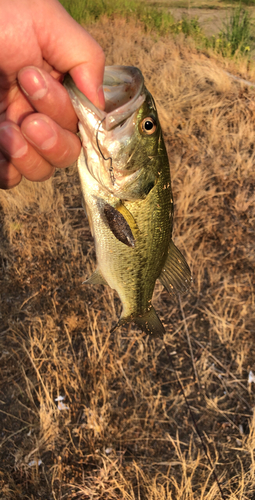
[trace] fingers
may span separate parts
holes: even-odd
[[[76,160],[80,153],[81,145],[79,138],[75,135],[67,130],[61,127],[49,117],[39,113],[26,117],[21,126],[21,131],[24,136],[40,155],[55,167],[66,167],[70,165]]]
[[[35,2],[24,2],[21,11],[13,8],[18,5],[18,0],[11,6],[6,2],[9,20],[11,8],[15,19],[14,26],[18,26],[17,31],[11,30],[9,34],[8,51],[4,51],[4,76],[0,90],[0,187],[12,187],[18,183],[23,175],[29,179],[37,181],[46,179],[51,175],[55,167],[66,167],[77,159],[81,147],[79,139],[73,134],[77,129],[77,119],[66,91],[59,82],[60,76],[69,71],[79,89],[98,107],[104,108],[104,99],[102,87],[105,60],[102,49],[82,27],[73,20],[57,0],[48,0],[39,4]],[[30,21],[26,23],[19,22],[23,17]],[[17,84],[17,72],[20,71],[18,76],[20,88]],[[27,36],[23,37],[23,27]],[[26,66],[31,63],[36,66]],[[25,41],[29,38],[29,44]]]
[[[34,109],[25,96],[20,90],[17,85],[13,89],[8,96],[8,101],[6,109],[0,114],[0,122],[9,121],[13,122],[20,125],[25,117],[35,111]]]
[[[0,151],[0,189],[9,189],[16,186],[20,182],[22,177],[21,175],[16,169],[4,156]]]
[[[91,75],[93,74],[94,66],[95,62],[91,63],[87,62],[76,66],[69,71],[76,85],[89,99],[95,106],[103,110],[104,110],[105,106],[105,101],[103,89],[103,84],[101,83],[99,85],[95,86],[94,82],[91,79]],[[96,79],[101,82],[103,80],[103,75]],[[101,59],[102,62],[102,56]],[[103,59],[104,62],[104,56]]]
[[[72,106],[70,99],[66,90],[60,82],[54,78],[47,72],[33,66],[29,66],[24,68],[19,72],[18,77],[20,87],[35,110],[52,118],[57,123],[63,127],[73,132],[77,132],[77,117]]]
[[[23,175],[30,180],[41,181],[51,177],[55,167],[66,167],[73,163],[78,157],[80,150],[80,140],[65,129],[76,132],[77,128],[77,119],[66,90],[58,81],[45,71],[32,67],[26,67],[20,71],[19,78],[20,85],[23,92],[15,90],[15,96],[5,112],[0,116],[0,153],[0,188],[11,188],[19,183]],[[34,114],[34,109],[44,114]],[[56,71],[53,76],[57,77]],[[21,127],[15,126],[15,123]]]
[[[97,106],[104,109],[104,99],[102,87],[105,59],[104,54],[102,49],[92,37],[75,21],[71,17],[57,1],[52,1],[44,3],[44,18],[47,19],[47,24],[36,15],[34,17],[34,22],[38,41],[42,51],[43,57],[53,67],[62,73],[70,72],[79,89]]]
[[[79,154],[81,146],[80,142],[77,136],[62,128],[47,116],[38,113],[27,116],[22,123],[21,130],[16,124],[9,122],[4,122],[0,124],[0,160],[2,155],[2,163],[0,162],[0,185],[3,189],[12,187],[18,183],[23,175],[28,179],[32,181],[42,181],[48,179],[54,171],[54,167],[66,167],[72,164],[77,158]]]

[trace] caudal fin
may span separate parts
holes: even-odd
[[[155,310],[152,306],[151,308],[145,315],[134,318],[133,321],[146,333],[157,337],[161,337],[165,334],[165,329],[163,325],[157,315]]]
[[[111,331],[115,331],[118,327],[122,325],[133,321],[135,323],[147,334],[151,335],[155,337],[161,337],[165,334],[165,329],[163,325],[157,315],[155,310],[153,307],[143,315],[136,317],[130,317],[120,318],[119,322],[115,326]]]

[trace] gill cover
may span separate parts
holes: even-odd
[[[122,200],[134,200],[144,198],[154,185],[156,176],[152,169],[151,158],[156,156],[160,130],[154,101],[144,85],[143,77],[139,69],[133,67],[111,66],[105,68],[104,82],[103,86],[106,104],[105,111],[96,108],[76,87],[70,75],[66,77],[64,82],[79,120],[79,128],[85,155],[86,167],[92,176],[110,193]]]

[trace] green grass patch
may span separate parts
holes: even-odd
[[[255,0],[242,0],[242,2],[239,1],[241,0],[232,0],[233,5],[234,3],[237,4],[245,6],[255,6]],[[224,2],[228,4],[229,4],[229,0],[221,0]]]
[[[172,15],[159,7],[147,6],[146,4],[132,0],[65,0],[61,0],[61,3],[74,19],[81,23],[82,22],[87,23],[97,21],[101,16],[105,15],[110,17],[114,15],[119,15],[124,17],[127,19],[135,18],[144,24],[145,29],[153,29],[162,34],[171,30],[172,26],[176,24]]]
[[[193,18],[189,18],[188,16],[183,16],[181,20],[177,23],[176,24],[173,31],[176,33],[181,32],[185,34],[187,36],[192,36],[196,38],[203,38],[204,36],[197,17]]]
[[[80,23],[89,23],[97,21],[104,15],[111,17],[117,15],[122,16],[128,20],[135,19],[142,23],[145,31],[155,30],[159,35],[170,33],[183,33],[187,36],[200,37],[204,37],[202,30],[199,25],[197,18],[191,18],[184,16],[180,21],[175,21],[174,17],[165,9],[160,6],[146,4],[142,2],[137,2],[133,0],[61,0],[61,3],[73,18]]]
[[[224,24],[224,28],[220,32],[218,37],[212,37],[212,45],[215,50],[224,56],[245,55],[249,54],[254,45],[254,38],[252,35],[252,26],[249,12],[240,5],[234,9],[229,19]]]
[[[145,4],[143,1],[138,2],[134,0],[60,0],[62,4],[72,17],[80,23],[89,24],[97,21],[103,16],[107,16],[110,18],[117,15],[121,16],[128,20],[140,21],[145,31],[154,31],[160,35],[183,33],[187,37],[189,36],[195,39],[196,43],[199,48],[211,48],[225,57],[232,57],[237,55],[248,56],[254,45],[254,39],[252,35],[252,23],[249,12],[240,4],[234,9],[229,17],[224,24],[224,29],[220,31],[218,36],[208,37],[204,34],[197,17],[183,16],[181,20],[175,21],[174,17],[165,8],[160,5]],[[255,2],[255,0],[246,0],[251,1]]]

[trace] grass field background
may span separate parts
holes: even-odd
[[[65,170],[58,170],[53,178],[41,184],[24,181],[12,191],[0,191],[0,278],[1,282],[0,339],[0,477],[1,499],[199,500],[221,500],[220,495],[161,340],[148,338],[132,325],[109,334],[120,313],[120,303],[112,289],[81,285],[95,267],[94,245],[81,206],[81,194],[75,165]],[[195,39],[186,38],[183,33],[164,36],[154,32],[145,33],[141,22],[128,22],[121,17],[105,17],[87,28],[105,49],[108,64],[136,65],[143,71],[146,84],[156,101],[170,161],[175,206],[174,241],[186,257],[193,273],[193,284],[190,291],[177,302],[157,283],[153,303],[166,327],[165,339],[227,500],[255,500],[255,495],[255,346],[255,288],[254,283],[255,245],[255,169],[255,90],[228,77],[225,70],[255,81],[255,70],[246,59],[229,59],[209,50],[197,51]]]
[[[61,0],[63,5],[78,22],[95,23],[105,16],[109,19],[119,16],[123,17],[131,23],[139,22],[142,29],[147,32],[153,31],[159,35],[176,34],[183,33],[186,37],[191,36],[196,43],[196,47],[200,49],[212,48],[217,53],[229,57],[246,55],[251,59],[255,59],[255,0],[246,0],[246,2],[234,2],[229,3],[224,0],[220,0],[215,3],[210,0],[206,4],[200,0],[188,1],[176,1],[131,0]]]

